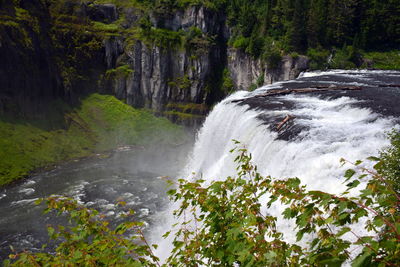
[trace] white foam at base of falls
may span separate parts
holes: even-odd
[[[350,161],[363,160],[367,157],[378,154],[379,150],[389,144],[385,134],[395,126],[394,118],[385,118],[366,108],[362,108],[357,105],[360,101],[349,97],[332,98],[328,99],[313,95],[287,95],[276,99],[295,103],[289,111],[284,109],[272,111],[249,109],[248,105],[238,105],[230,101],[250,97],[258,92],[249,93],[241,91],[230,96],[214,107],[199,131],[192,154],[182,176],[190,179],[201,178],[209,182],[222,179],[236,174],[235,154],[228,152],[236,146],[231,140],[238,140],[252,155],[252,160],[262,175],[270,175],[277,178],[299,177],[309,190],[319,190],[335,194],[343,192],[345,188],[343,175],[347,167],[340,164],[340,159],[344,158]],[[283,118],[288,114],[296,116],[295,123],[304,128],[297,137],[289,141],[277,139],[278,134],[257,117],[261,114],[273,116],[279,115]],[[294,243],[296,239],[293,222],[283,219],[281,215],[285,207],[277,203],[268,209],[264,208],[264,212],[278,217],[277,229],[284,234],[284,240]],[[159,255],[163,258],[168,254],[168,250],[165,246],[170,241],[163,241]],[[313,77],[324,73],[303,74],[303,77]],[[259,92],[267,90],[271,87],[262,87]],[[335,71],[334,74],[343,72]]]

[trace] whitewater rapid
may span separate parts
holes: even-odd
[[[315,82],[319,84],[354,85],[367,86],[371,91],[378,81],[374,78],[383,75],[400,77],[399,72],[343,71],[305,73],[296,81],[282,82],[260,88],[254,92],[237,92],[217,104],[207,118],[198,133],[193,152],[181,176],[190,179],[202,178],[208,182],[224,179],[236,174],[235,153],[229,152],[236,146],[232,140],[237,140],[252,154],[252,160],[262,175],[269,175],[275,178],[299,177],[309,190],[320,190],[335,194],[339,194],[345,190],[343,175],[348,166],[341,166],[340,159],[344,158],[350,161],[363,160],[370,156],[376,156],[382,148],[388,145],[387,132],[397,126],[398,116],[384,116],[376,111],[380,108],[368,99],[340,92],[335,95],[313,94],[292,94],[265,99],[278,108],[267,109],[260,104],[247,104],[246,100],[272,89],[298,86]],[[283,219],[281,215],[285,207],[277,203],[270,208],[264,207],[264,212],[278,217],[277,229],[283,233],[285,241],[294,242],[296,239],[293,222]],[[281,133],[274,130],[277,124],[270,121],[282,119],[287,115],[294,116],[293,125],[283,131],[298,130],[295,134],[288,134],[289,138],[280,138]],[[164,259],[166,247],[160,255]],[[398,98],[400,91],[395,91]]]

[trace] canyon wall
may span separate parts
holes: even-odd
[[[278,67],[272,68],[258,59],[254,59],[242,51],[227,47],[229,32],[226,21],[226,16],[223,12],[208,9],[203,6],[190,6],[168,12],[158,10],[146,11],[133,7],[118,7],[112,4],[96,4],[70,0],[55,2],[49,6],[38,0],[31,1],[21,0],[18,5],[10,0],[3,0],[0,4],[1,25],[0,56],[0,112],[15,112],[28,116],[42,110],[50,100],[61,98],[68,102],[77,103],[81,97],[91,92],[98,92],[111,94],[135,107],[153,109],[157,114],[164,115],[182,124],[196,124],[208,111],[208,107],[220,100],[230,92],[222,89],[223,75],[228,69],[228,76],[233,82],[233,90],[248,90],[256,84],[260,85],[294,78],[308,67],[308,60],[304,57],[283,57]]]

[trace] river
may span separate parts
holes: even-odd
[[[136,211],[135,218],[145,223],[145,229],[150,229],[157,219],[157,213],[163,210],[168,203],[166,178],[174,178],[184,165],[191,145],[184,145],[177,147],[156,146],[147,148],[137,147],[122,147],[109,154],[102,154],[92,157],[73,161],[57,166],[49,171],[42,171],[16,184],[0,189],[0,262],[11,254],[10,245],[18,252],[24,249],[38,251],[44,243],[49,243],[46,225],[57,225],[65,222],[62,218],[58,218],[53,214],[43,215],[44,205],[36,206],[35,201],[39,198],[43,198],[52,195],[66,195],[74,198],[88,207],[97,209],[116,225],[124,220],[120,216],[122,210],[116,206],[116,202],[123,201],[127,203],[125,209],[132,209]],[[50,249],[55,243],[50,243]]]
[[[138,211],[138,219],[145,220],[156,242],[172,221],[170,209],[165,192],[165,183],[159,176],[201,177],[209,181],[226,177],[235,173],[234,155],[229,152],[234,146],[232,139],[238,140],[249,150],[258,169],[263,174],[279,178],[288,177],[299,177],[308,188],[336,193],[343,189],[342,179],[345,167],[340,167],[340,157],[352,161],[378,154],[380,149],[388,145],[387,132],[399,125],[400,111],[400,72],[394,71],[338,71],[303,73],[298,79],[262,87],[253,92],[236,92],[215,106],[200,129],[193,148],[175,148],[168,151],[136,149],[116,152],[107,158],[98,157],[64,164],[51,171],[42,172],[19,184],[0,190],[0,246],[2,258],[6,255],[9,245],[19,248],[36,248],[47,239],[44,225],[54,222],[52,217],[40,216],[41,207],[35,207],[33,203],[36,198],[56,194],[68,194],[90,207],[99,208],[105,214],[118,221],[118,211],[114,205],[117,200],[125,200],[131,208]],[[294,89],[326,86],[358,86],[360,90],[341,90],[260,97],[271,89]],[[296,238],[291,230],[292,223],[279,218],[278,226],[289,242]],[[278,216],[284,208],[277,204],[265,212]],[[163,242],[158,254],[163,258],[168,254],[169,242]],[[276,127],[288,115],[295,117],[277,132]]]

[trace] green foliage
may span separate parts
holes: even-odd
[[[341,49],[336,51],[332,59],[332,62],[330,62],[330,68],[339,69],[350,69],[355,68],[359,65],[360,59],[359,61],[360,56],[357,50],[351,46],[346,46]]]
[[[197,27],[192,26],[188,30],[184,32],[184,42],[186,50],[189,51],[193,52],[198,55],[204,54],[208,52],[210,47],[215,43],[214,39],[210,37],[205,34]]]
[[[178,180],[174,188],[168,191],[171,199],[179,203],[179,208],[173,214],[181,219],[178,229],[174,229],[173,249],[164,266],[302,266],[340,266],[346,262],[356,266],[399,266],[400,262],[400,196],[393,188],[393,181],[380,171],[387,152],[390,157],[398,157],[399,138],[399,132],[394,132],[391,136],[396,152],[389,150],[383,152],[384,159],[370,158],[379,162],[375,167],[378,171],[364,168],[361,161],[353,163],[342,160],[342,164],[350,164],[354,168],[346,170],[343,181],[347,188],[343,193],[335,195],[320,191],[308,191],[299,178],[279,179],[260,175],[253,164],[251,155],[235,141],[239,146],[230,151],[236,153],[237,175],[209,183],[204,180],[189,181],[184,179]],[[18,266],[41,264],[52,266],[84,264],[90,266],[107,265],[160,266],[158,259],[152,254],[151,249],[140,230],[140,224],[128,221],[111,230],[95,210],[86,209],[70,199],[50,197],[47,201],[48,207],[45,211],[56,210],[59,214],[66,213],[73,222],[71,227],[48,228],[51,237],[61,239],[61,243],[56,249],[55,253],[35,253],[24,252],[10,255],[13,265]],[[277,223],[277,218],[262,211],[263,207],[271,207],[275,202],[286,207],[282,213],[284,219],[292,220],[296,226],[292,231],[297,235],[297,241],[303,240],[305,235],[313,239],[306,246],[285,241]],[[363,225],[367,232],[364,236],[351,227],[356,223]],[[124,234],[129,230],[133,230],[133,239],[128,239]],[[348,193],[357,191],[357,195],[350,197]],[[172,229],[163,236],[166,237],[171,234]],[[138,244],[137,239],[144,241]]]
[[[149,6],[151,1],[131,0],[94,0],[96,1],[92,1],[96,4],[114,4],[118,7],[123,8],[135,8],[145,10],[150,7]]]
[[[222,84],[222,88],[221,89],[225,94],[229,94],[233,92],[235,90],[234,85],[234,83],[231,77],[230,76],[229,70],[226,67],[223,72]]]
[[[184,75],[184,76],[176,78],[175,80],[168,82],[168,84],[169,86],[177,89],[180,90],[186,91],[190,89],[192,85],[192,82],[187,74]]]
[[[258,88],[257,85],[258,84],[252,83],[248,89],[248,91],[252,92],[253,91]]]
[[[204,116],[195,114],[188,113],[176,111],[167,111],[163,112],[163,115],[168,117],[173,118],[173,121],[178,121],[182,122],[186,120],[190,120],[198,118],[204,118]]]
[[[295,0],[291,1],[283,0],[270,1],[254,0],[233,0],[226,3],[226,11],[228,19],[228,23],[231,28],[233,36],[230,45],[244,50],[256,57],[260,56],[267,50],[270,43],[269,39],[282,43],[286,53],[294,51],[303,53],[310,49],[317,49],[321,47],[329,50],[333,47],[339,47],[352,44],[355,48],[368,49],[398,49],[400,40],[399,21],[400,7],[398,1],[376,1],[354,0],[339,1],[335,0]]]
[[[148,45],[154,45],[161,48],[175,50],[182,48],[184,43],[184,33],[181,31],[172,31],[167,29],[150,27],[150,29],[145,29],[141,28],[138,33],[139,33],[138,38],[143,41]]]
[[[394,188],[399,195],[400,193],[400,131],[393,130],[389,135],[391,142],[391,146],[388,147],[382,150],[380,154],[380,159],[381,159],[375,167],[378,170],[379,174],[387,178],[392,183]]]
[[[184,113],[196,114],[200,115],[204,115],[209,109],[205,104],[187,103],[169,103],[166,105],[166,109],[170,110],[177,111]]]
[[[263,58],[267,64],[268,68],[272,69],[276,69],[278,68],[280,63],[281,63],[282,57],[281,51],[276,48],[270,48],[264,52]]]
[[[319,70],[328,68],[328,64],[329,50],[315,49],[310,48],[307,52],[307,55],[310,59],[310,68],[311,70],[315,70],[319,69]]]
[[[232,47],[236,48],[237,49],[242,49],[244,52],[248,46],[250,42],[249,38],[243,37],[244,36],[240,36],[230,41],[232,43]]]
[[[108,36],[119,35],[119,33],[122,29],[121,26],[116,23],[112,23],[108,24],[96,21],[93,21],[92,23],[93,29],[97,32],[102,32],[106,34]]]
[[[123,77],[127,77],[133,73],[134,72],[129,65],[123,65],[114,69],[110,69],[106,71],[106,77],[109,79],[119,78]]]
[[[347,170],[344,181],[348,189],[338,196],[319,191],[308,191],[298,178],[280,180],[261,176],[257,171],[257,167],[251,163],[251,157],[244,148],[236,148],[238,155],[236,159],[238,175],[208,184],[203,180],[194,181],[178,180],[177,188],[169,191],[171,198],[181,204],[174,214],[183,219],[173,242],[174,248],[167,263],[174,266],[209,266],[215,264],[225,266],[236,264],[240,266],[339,266],[346,261],[351,261],[353,266],[398,266],[400,262],[400,214],[397,208],[400,203],[400,195],[395,192],[387,178],[374,171],[358,167],[361,162],[354,163],[356,170]],[[307,234],[314,238],[307,248],[284,241],[276,223],[277,218],[261,212],[262,205],[271,206],[275,201],[287,207],[282,214],[284,218],[294,220],[296,224],[295,232],[299,242]],[[369,232],[364,237],[350,228],[353,223],[362,223]],[[348,197],[350,190],[354,190],[362,181],[366,184],[357,197]],[[351,255],[352,246],[357,246],[362,249],[357,255]],[[345,234],[354,236],[353,242],[344,237]]]
[[[363,57],[368,61],[370,61],[370,65],[366,64],[362,67],[367,67],[379,69],[392,70],[400,70],[400,53],[397,49],[392,51],[386,52],[368,52],[363,54]]]
[[[245,51],[249,54],[255,58],[259,58],[262,53],[263,53],[264,43],[264,39],[260,37],[252,37],[254,38],[250,38],[249,42]]]
[[[174,144],[185,138],[181,129],[164,118],[157,118],[147,111],[135,109],[123,103],[112,96],[93,94],[84,99],[79,107],[72,108],[60,103],[55,103],[52,112],[53,118],[46,118],[41,121],[33,120],[29,121],[1,118],[0,123],[0,186],[24,176],[34,169],[73,158],[88,156],[95,152],[107,151],[121,145],[146,145],[159,142],[170,144]]]
[[[260,86],[264,85],[264,75],[262,74],[257,78],[256,84],[258,87],[262,87]]]
[[[115,25],[110,25],[97,22],[93,22],[85,20],[73,14],[68,13],[67,3],[64,1],[51,2],[50,8],[49,6],[52,26],[49,34],[55,49],[55,59],[60,70],[63,81],[63,85],[66,91],[70,91],[78,87],[83,87],[82,83],[87,82],[87,77],[93,77],[101,75],[95,69],[96,63],[98,63],[102,56],[103,42],[105,36],[116,34]],[[83,85],[87,88],[92,83]],[[79,4],[76,8],[82,8]]]
[[[9,35],[13,41],[15,45],[22,44],[23,48],[29,49],[33,49],[33,40],[32,38],[34,34],[39,34],[41,29],[38,17],[30,13],[25,9],[21,7],[20,3],[14,3],[14,13],[8,13],[13,11],[3,10],[5,11],[0,10],[0,31],[5,35]],[[6,30],[6,32],[3,31]]]
[[[55,228],[48,226],[48,230],[50,238],[56,240],[62,240],[58,246],[54,254],[40,253],[35,254],[27,252],[9,255],[11,259],[18,259],[11,264],[8,260],[5,262],[4,266],[117,266],[158,266],[152,262],[159,261],[153,254],[142,232],[142,223],[126,221],[113,228],[103,217],[97,210],[89,209],[79,204],[76,200],[60,197],[51,197],[45,200],[48,207],[44,213],[52,211],[56,212],[58,216],[67,215],[71,226],[66,227],[62,226]],[[131,211],[124,216],[127,218],[134,213]],[[44,200],[38,200],[39,203]]]

